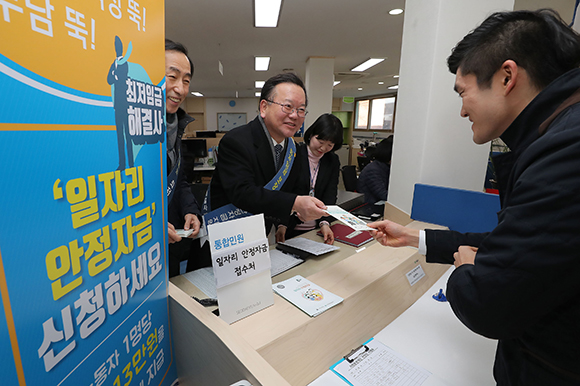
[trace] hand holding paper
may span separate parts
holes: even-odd
[[[364,221],[355,216],[339,207],[340,206],[333,205],[327,206],[326,211],[328,215],[332,216],[346,225],[355,230],[375,230],[372,228],[368,227]]]
[[[318,219],[325,215],[324,207],[326,207],[324,203],[318,199],[314,197],[308,196],[297,196],[294,203],[292,210],[296,212],[301,221],[309,221],[313,220]]]

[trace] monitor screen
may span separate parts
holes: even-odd
[[[216,136],[217,136],[215,131],[196,131],[196,137],[201,138],[216,138]]]
[[[181,142],[186,146],[188,152],[192,155],[197,158],[208,157],[207,148],[207,143],[206,139],[200,138],[188,138],[190,139],[185,139]]]

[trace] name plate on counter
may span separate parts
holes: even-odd
[[[263,215],[259,214],[234,220],[208,225],[208,231],[211,250],[213,271],[215,275],[220,316],[223,320],[230,324],[269,306],[273,304],[273,295],[271,287],[269,245],[265,234],[264,219]]]

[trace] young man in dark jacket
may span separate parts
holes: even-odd
[[[422,233],[387,221],[370,224],[377,229],[375,236],[384,246],[414,246],[426,253],[428,262],[455,264],[456,268],[449,278],[446,295],[456,315],[468,328],[481,335],[499,340],[494,369],[494,377],[499,385],[580,385],[580,379],[580,251],[580,103],[580,37],[549,10],[494,13],[458,44],[448,59],[449,70],[456,75],[455,89],[463,100],[461,115],[471,120],[474,142],[482,144],[500,136],[512,151],[494,158],[502,205],[497,227],[488,234],[462,234],[457,232],[428,230]]]

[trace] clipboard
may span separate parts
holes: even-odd
[[[428,379],[431,373],[401,356],[393,350],[379,341],[371,338],[360,346],[354,349],[329,368],[344,381],[351,386],[361,386],[376,385],[376,379],[384,380],[386,384],[396,386],[400,385],[419,386]]]
[[[340,368],[341,363],[345,362],[351,365],[359,356],[364,354],[368,356],[368,352],[371,349],[366,345],[375,338],[371,338],[360,346],[354,349],[348,354],[346,355],[336,363],[330,367],[331,372],[332,371],[348,384],[354,386],[341,372],[342,372]]]

